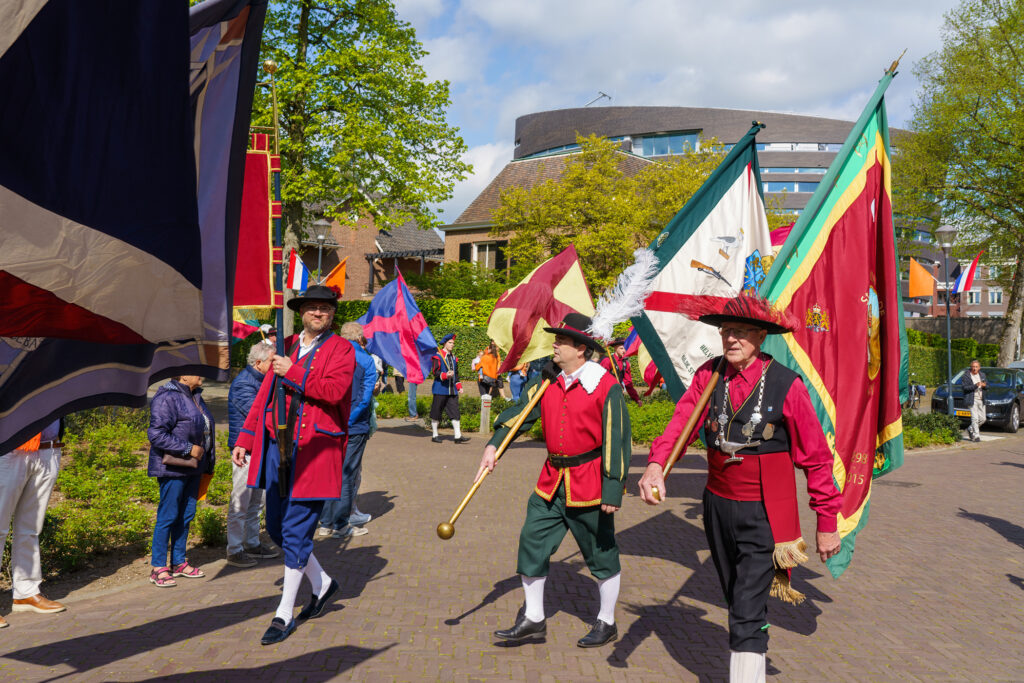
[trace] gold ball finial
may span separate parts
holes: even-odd
[[[269,59],[263,62],[263,67],[266,72],[272,75],[277,71],[278,67],[277,63],[273,59]]]
[[[453,537],[455,530],[453,525],[448,522],[441,522],[437,528],[437,535],[443,540],[447,540]]]

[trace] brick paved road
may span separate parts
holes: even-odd
[[[336,541],[317,542],[319,560],[342,583],[342,596],[324,616],[304,626],[279,647],[263,648],[257,643],[276,605],[282,566],[275,560],[251,570],[237,570],[218,562],[206,565],[207,578],[162,591],[141,582],[100,595],[84,589],[65,598],[70,611],[57,615],[13,614],[0,636],[0,678],[7,680],[71,680],[224,681],[255,677],[275,681],[324,681],[336,678],[366,681],[472,680],[722,681],[727,657],[726,617],[697,514],[703,461],[690,456],[670,477],[670,501],[654,510],[630,495],[618,517],[624,574],[618,618],[621,638],[615,645],[592,651],[574,647],[597,610],[596,587],[569,537],[555,556],[548,592],[549,635],[545,644],[497,647],[489,633],[510,624],[522,598],[514,572],[516,541],[526,499],[544,455],[536,443],[515,447],[469,506],[450,542],[439,541],[433,528],[449,514],[470,483],[483,443],[433,445],[418,428],[397,425],[382,428],[368,446],[359,507],[376,515],[368,534],[342,546]],[[874,490],[870,524],[861,536],[853,567],[837,582],[816,561],[794,572],[794,584],[810,597],[802,608],[771,602],[770,677],[775,681],[1024,681],[1024,435],[935,453],[909,455],[905,466]],[[645,457],[636,451],[628,490],[633,491]],[[813,529],[810,513],[804,513],[804,530]]]

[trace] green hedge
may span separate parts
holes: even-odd
[[[961,436],[959,419],[944,413],[931,412],[927,413],[918,413],[911,411],[903,412],[904,447],[909,448],[916,448],[938,443],[945,444],[953,444],[960,440]]]
[[[909,348],[910,372],[915,382],[922,383],[933,387],[947,380],[947,354],[945,346],[941,348],[911,344]],[[976,358],[980,355],[954,349],[952,353],[952,362],[954,374],[967,367],[972,359]],[[996,357],[979,357],[980,362],[983,366],[996,364]]]

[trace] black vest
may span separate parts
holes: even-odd
[[[783,405],[790,388],[799,375],[770,357],[765,362],[769,363],[765,378],[764,394],[761,408],[762,420],[755,428],[750,440],[763,440],[759,445],[742,449],[738,453],[745,455],[780,452],[787,452],[791,449],[788,434],[784,424]],[[742,433],[742,426],[749,422],[757,402],[759,388],[756,384],[742,405],[735,410],[730,396],[730,405],[724,407],[728,419],[723,440],[742,443],[748,440]],[[717,421],[725,400],[724,376],[717,384],[713,392],[705,426],[707,448],[715,449],[715,440],[721,428]],[[765,439],[765,430],[769,423],[772,427],[770,438]],[[717,367],[720,357],[713,360],[713,367]]]

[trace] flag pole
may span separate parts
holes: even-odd
[[[287,417],[284,386],[279,376],[275,381],[275,396],[277,407],[277,441],[280,453],[280,462],[278,476],[279,493],[283,497],[288,496],[289,484],[288,468],[292,452],[290,436],[287,431]],[[275,202],[280,206],[281,198],[281,169],[280,162],[278,112],[275,75],[279,65],[269,58],[263,64],[263,68],[269,75],[269,82],[272,98],[272,124],[274,144],[274,154],[278,159],[277,164],[272,165],[272,179]],[[283,258],[283,232],[280,211],[276,211],[273,218],[274,232],[274,246],[282,256],[274,265],[274,284],[276,292],[284,293]],[[275,325],[277,329],[276,355],[285,356],[284,337],[284,308],[282,299],[282,306],[275,308]]]
[[[681,455],[697,422],[701,415],[725,368],[726,359],[723,355],[696,404],[689,418],[675,443],[668,459],[663,467],[663,479],[667,477],[675,463]],[[652,495],[655,500],[661,500],[661,495],[657,486],[651,486]]]
[[[544,379],[538,390],[517,417],[496,451],[495,461],[501,458],[515,437],[519,429],[525,421],[526,417],[534,408],[551,383],[551,379]],[[449,540],[454,534],[454,525],[457,520],[490,471],[485,469],[475,481],[448,521],[440,523],[437,528],[437,535],[443,540]]]

